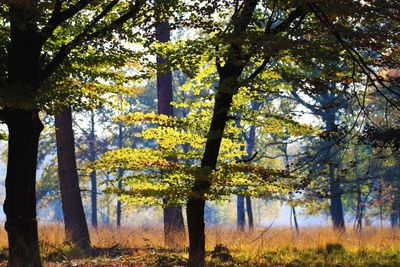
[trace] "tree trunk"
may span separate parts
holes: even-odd
[[[7,173],[5,182],[6,196],[3,208],[6,215],[5,228],[8,234],[9,250],[9,257],[8,266],[16,267],[41,266],[39,253],[36,211],[36,168],[39,137],[43,127],[37,111],[29,111],[18,108],[3,107],[1,112],[9,130]],[[13,0],[5,14],[9,19],[9,42],[7,46],[7,53],[6,68],[7,82],[2,84],[2,90],[11,95],[15,93],[14,100],[21,104],[30,104],[34,101],[27,101],[30,96],[34,95],[40,84],[40,56],[43,43],[37,28],[37,1],[33,1],[23,4],[15,4]]]
[[[246,209],[248,217],[249,230],[253,230],[254,228],[253,209],[252,211],[252,207],[251,198],[250,196],[246,196]]]
[[[37,157],[39,137],[42,130],[43,126],[37,112],[27,111],[19,109],[4,108],[3,112],[5,121],[8,127],[9,134],[7,172],[5,184],[6,190],[6,198],[4,204],[4,211],[7,217],[5,228],[8,234],[9,252],[8,266],[15,267],[41,267],[38,243],[37,221],[36,206],[36,187],[35,189]]]
[[[117,201],[116,216],[116,220],[117,228],[120,228],[121,224],[122,202],[119,199],[120,195],[118,192],[117,197]],[[118,126],[118,148],[122,150],[124,138],[123,133],[123,128],[122,123],[119,123]],[[122,183],[123,169],[119,169],[118,172],[118,178],[120,179],[118,182],[118,189],[122,189]]]
[[[244,196],[242,195],[237,195],[237,229],[240,231],[244,231],[245,225],[245,207]]]
[[[79,185],[79,180],[77,170],[74,146],[74,136],[72,126],[72,116],[70,108],[66,108],[63,112],[55,116],[56,135],[58,163],[58,170],[60,182],[60,187],[65,227],[65,235],[66,241],[73,243],[85,251],[88,251],[90,247],[90,239],[81,197]]]
[[[345,231],[345,226],[344,215],[342,201],[342,194],[340,182],[336,173],[339,166],[337,153],[339,153],[334,149],[338,149],[336,144],[337,138],[332,137],[332,140],[326,141],[326,146],[328,149],[327,159],[329,172],[328,174],[329,178],[330,192],[330,211],[332,220],[333,228],[336,230]],[[327,132],[331,133],[335,133],[339,130],[336,124],[336,109],[326,109],[321,117],[326,124],[325,128]],[[324,95],[322,95],[321,104],[331,103],[334,96],[326,91]]]
[[[116,220],[117,228],[120,228],[121,224],[122,205],[122,204],[120,200],[119,199],[120,195],[118,192],[117,197],[117,201],[116,216]],[[122,189],[122,182],[120,179],[118,182],[118,189]],[[118,176],[121,177],[122,177],[123,173],[122,169],[119,169],[118,172]]]
[[[340,184],[335,174],[335,167],[332,163],[329,166],[329,171],[330,193],[330,209],[332,220],[333,226],[335,230],[345,230],[345,226],[343,210],[342,204]]]
[[[255,144],[256,132],[256,128],[253,124],[250,128],[248,141],[246,151],[247,149],[247,155],[249,159],[253,156]],[[252,209],[251,198],[250,196],[246,196],[246,207],[248,218],[249,230],[252,230],[254,227],[253,211]],[[252,103],[252,109],[257,111],[260,106],[260,104],[255,102]]]
[[[211,123],[208,133],[205,148],[201,162],[201,167],[200,174],[196,178],[192,189],[192,193],[188,201],[187,208],[188,226],[190,242],[188,266],[193,267],[201,267],[205,266],[205,225],[204,220],[205,194],[210,190],[211,182],[209,175],[216,167],[222,139],[228,118],[228,113],[231,107],[233,96],[239,88],[238,80],[242,73],[245,66],[249,60],[237,43],[231,43],[225,62],[224,66],[218,66],[219,82],[216,95]],[[256,0],[244,1],[241,13],[237,16],[233,22],[233,28],[232,36],[239,37],[246,31],[249,24],[258,1]]]
[[[187,219],[189,238],[189,254],[188,267],[205,267],[205,225],[204,216],[205,200],[197,198],[197,199],[193,198],[188,200],[187,207]]]
[[[394,198],[391,207],[391,212],[390,219],[391,225],[393,228],[398,227],[400,226],[400,218],[399,214],[400,214],[399,210],[400,196],[398,189],[396,189],[394,193]]]
[[[204,212],[205,202],[204,195],[209,189],[211,185],[210,181],[207,178],[209,174],[216,166],[223,133],[227,122],[227,115],[232,103],[232,94],[218,92],[216,96],[213,115],[204,153],[202,160],[201,168],[206,172],[204,177],[196,180],[193,188],[194,196],[190,197],[187,206],[187,215],[189,235],[189,257],[188,266],[193,267],[201,267],[205,266],[205,231]]]
[[[96,171],[92,171],[90,174],[91,186],[91,221],[92,227],[97,228],[98,223],[97,214],[97,182]],[[93,163],[96,159],[95,128],[95,115],[93,110],[91,110],[90,125],[89,142],[89,161]]]
[[[163,209],[164,229],[164,240],[166,245],[171,246],[177,246],[181,244],[185,236],[185,232],[183,216],[181,207],[175,207],[171,206]],[[173,116],[173,106],[170,104],[173,100],[172,77],[171,71],[164,72],[158,71],[157,74],[157,86],[158,108],[158,113],[170,116]],[[170,38],[170,30],[168,21],[164,20],[156,24],[156,39],[161,42],[168,42]],[[160,68],[166,61],[161,57],[157,57],[157,64]],[[164,199],[164,203],[168,202]]]
[[[294,206],[292,206],[292,210],[294,223],[296,231],[296,234],[299,235],[299,226],[298,224],[296,211]]]

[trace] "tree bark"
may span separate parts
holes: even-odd
[[[189,235],[189,255],[188,266],[193,267],[201,267],[205,266],[205,232],[204,211],[205,203],[204,194],[209,190],[211,183],[207,177],[212,170],[216,168],[217,160],[224,130],[227,122],[227,115],[232,103],[232,99],[233,95],[228,93],[222,93],[218,92],[216,96],[213,115],[204,153],[201,164],[202,172],[203,172],[202,177],[196,179],[193,189],[193,196],[190,197],[187,204],[187,215]],[[224,84],[224,80],[220,80],[220,84]]]
[[[117,201],[116,216],[116,220],[117,228],[120,228],[121,224],[122,205],[122,204],[120,200],[119,199],[120,195],[118,192],[117,197]],[[118,181],[118,189],[122,189],[122,180]],[[119,169],[118,172],[118,176],[121,177],[122,177],[123,173],[122,169]]]
[[[70,108],[66,108],[60,113],[55,116],[56,137],[57,145],[58,169],[60,184],[60,189],[62,201],[62,207],[64,216],[65,230],[65,240],[74,244],[85,251],[88,251],[90,247],[90,239],[81,197],[76,163],[75,152],[74,136],[72,126],[72,116]]]
[[[294,223],[296,231],[296,234],[299,235],[299,226],[298,224],[296,211],[294,206],[292,206],[292,210]]]
[[[218,66],[219,83],[217,89],[211,123],[208,133],[205,148],[201,162],[200,175],[196,176],[191,196],[189,198],[187,206],[187,212],[189,236],[190,240],[188,266],[193,267],[201,267],[205,266],[205,227],[204,218],[205,194],[210,190],[211,182],[209,175],[216,167],[222,139],[228,118],[228,113],[232,104],[233,96],[239,88],[238,81],[248,60],[247,56],[243,54],[242,48],[237,43],[231,43],[224,66]],[[249,24],[258,1],[256,0],[244,1],[241,12],[233,22],[233,28],[232,36],[240,37],[246,30]]]
[[[92,227],[97,228],[98,224],[97,213],[97,178],[96,171],[92,171],[90,174],[91,186],[91,221]],[[95,115],[93,110],[91,110],[90,123],[89,142],[89,161],[93,163],[96,159],[96,148],[95,127]]]
[[[343,210],[341,195],[341,191],[340,184],[335,174],[335,167],[332,163],[329,166],[329,172],[330,194],[330,209],[332,220],[333,226],[335,230],[345,230],[345,226]]]
[[[19,109],[4,108],[4,118],[9,130],[7,172],[5,185],[6,189],[6,198],[4,204],[4,211],[7,217],[5,228],[8,234],[9,252],[8,266],[13,267],[41,267],[38,243],[37,221],[36,206],[36,189],[35,191],[37,157],[39,137],[42,130],[43,126],[37,112],[27,111]]]
[[[254,223],[252,207],[251,198],[250,196],[246,196],[246,209],[248,217],[248,220],[249,230],[253,230],[254,228]]]
[[[164,242],[169,246],[176,246],[180,245],[185,236],[185,232],[183,216],[181,207],[168,206],[163,209],[164,231]],[[158,108],[158,113],[170,116],[173,116],[173,106],[170,104],[173,100],[172,77],[171,71],[162,72],[157,70],[157,86]],[[164,20],[156,24],[156,39],[161,42],[168,42],[170,38],[170,29],[168,21]],[[157,57],[157,64],[160,68],[165,63],[165,59],[161,57]],[[167,199],[164,199],[164,203],[166,203]]]
[[[121,224],[122,204],[120,200],[119,199],[120,195],[118,192],[117,197],[116,217],[116,220],[117,228],[120,228]],[[124,138],[123,133],[123,127],[122,123],[119,123],[118,126],[118,148],[122,150]],[[118,189],[122,189],[122,183],[123,169],[119,169],[118,172],[118,178],[120,179],[118,182]]]
[[[28,111],[18,107],[4,107],[1,112],[9,132],[7,171],[5,184],[6,190],[6,197],[3,208],[6,215],[5,228],[8,234],[9,250],[8,266],[15,267],[37,267],[41,266],[39,251],[36,212],[36,169],[39,137],[43,127],[37,111]],[[39,87],[40,81],[40,53],[43,43],[37,31],[36,2],[32,1],[29,5],[9,4],[8,14],[10,23],[10,42],[7,46],[7,85],[11,87],[6,89],[7,93],[15,94],[14,98],[20,100],[19,104],[32,104],[28,100],[26,103],[22,97],[33,95]]]
[[[394,198],[391,207],[391,212],[390,219],[391,225],[393,228],[398,227],[400,226],[400,213],[399,211],[400,195],[398,190],[397,187],[394,193]]]
[[[328,163],[328,173],[330,189],[330,211],[332,220],[333,228],[336,230],[345,231],[345,226],[344,215],[342,201],[342,195],[341,184],[339,178],[336,173],[337,168],[338,169],[339,165],[336,148],[337,150],[337,138],[332,137],[332,140],[327,141],[326,144],[328,148],[328,158],[326,159]],[[338,129],[336,123],[336,116],[337,108],[325,109],[324,112],[321,116],[326,125],[326,131],[330,133],[335,133]],[[334,98],[334,94],[330,94],[329,92],[325,92],[321,97],[320,104],[332,103]]]
[[[245,227],[245,203],[244,199],[245,200],[243,195],[237,195],[237,229],[240,231],[244,231]]]
[[[256,136],[256,128],[253,124],[250,128],[248,141],[246,151],[247,149],[247,155],[249,159],[253,156],[255,144]],[[246,196],[246,209],[248,217],[248,220],[249,230],[252,230],[254,227],[253,211],[252,209],[251,198],[250,196]],[[252,104],[252,109],[254,110],[258,110],[261,104],[254,102]]]

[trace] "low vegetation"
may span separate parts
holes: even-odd
[[[258,228],[250,232],[238,232],[234,228],[222,227],[208,227],[207,232],[206,242],[208,266],[400,266],[400,230],[394,230],[390,228],[366,228],[361,232],[349,229],[345,232],[340,233],[332,231],[330,227],[316,227],[302,228],[298,235],[294,230],[288,227],[271,227],[270,229]],[[166,248],[162,242],[163,229],[159,227],[123,227],[119,229],[104,226],[97,229],[91,229],[91,234],[93,246],[92,257],[83,257],[84,254],[70,244],[61,241],[64,234],[63,226],[52,224],[40,227],[40,243],[45,266],[186,266],[188,254],[186,246],[171,248]],[[6,232],[0,231],[1,261],[0,266],[6,266],[7,248]],[[182,239],[182,245],[187,243]]]

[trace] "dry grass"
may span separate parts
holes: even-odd
[[[233,250],[244,250],[265,249],[272,250],[284,247],[302,249],[308,249],[324,247],[328,244],[333,243],[341,243],[346,250],[372,249],[379,250],[396,249],[400,249],[400,229],[369,227],[360,232],[350,228],[345,232],[340,232],[334,231],[329,227],[309,227],[300,229],[299,235],[292,229],[288,227],[255,228],[255,230],[242,232],[238,231],[234,228],[224,227],[208,227],[206,231],[206,237],[207,249],[211,250],[218,244],[222,244]],[[90,229],[91,240],[93,245],[97,247],[111,247],[118,244],[123,247],[135,248],[156,247],[163,247],[163,231],[162,227],[122,227],[119,229],[109,226],[102,226],[97,229]],[[62,245],[64,236],[64,229],[62,225],[58,224],[50,224],[48,225],[40,225],[39,230],[40,240],[44,243],[50,244],[54,246],[58,246]],[[4,229],[0,228],[0,248],[7,248],[7,236]],[[183,239],[180,243],[186,246],[187,241]]]
[[[376,264],[383,266],[400,266],[400,235],[400,230],[394,230],[390,228],[366,228],[361,233],[349,228],[346,232],[336,232],[327,227],[312,227],[300,229],[299,235],[291,228],[284,227],[258,228],[252,231],[240,232],[233,228],[223,227],[208,227],[206,235],[207,250],[212,251],[218,243],[229,249],[229,252],[239,263],[226,266],[273,266],[278,263],[284,266],[307,266],[317,264],[314,266],[334,266],[338,264],[342,266],[365,266],[367,261],[369,266]],[[94,246],[100,248],[119,247],[128,248],[128,256],[136,262],[148,262],[152,256],[151,264],[142,266],[163,266],[160,262],[172,256],[184,260],[187,256],[187,240],[181,240],[182,249],[166,250],[163,243],[163,233],[161,227],[125,227],[119,228],[102,226],[97,229],[91,229],[91,239]],[[66,246],[63,242],[64,232],[62,225],[50,224],[40,226],[40,238],[42,246],[42,254],[46,255],[58,251],[68,254],[68,250],[62,249]],[[342,252],[331,257],[329,250],[326,249],[329,244],[340,244],[343,248]],[[0,234],[0,247],[6,248],[7,244],[6,234],[2,228]],[[218,263],[213,266],[220,266]],[[166,266],[176,266],[172,264]]]

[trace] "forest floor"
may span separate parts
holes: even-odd
[[[400,266],[400,230],[393,230],[389,228],[367,228],[360,232],[350,229],[345,232],[337,233],[326,227],[301,228],[298,235],[293,229],[281,227],[258,228],[251,231],[239,232],[233,229],[221,227],[209,227],[207,231],[207,258],[208,266],[328,266]],[[101,227],[97,229],[91,229],[91,237],[94,248],[92,257],[85,257],[82,252],[68,244],[62,242],[64,234],[62,225],[41,225],[40,230],[40,242],[44,265],[50,267],[79,266],[164,266],[185,266],[188,254],[186,247],[168,248],[163,245],[163,234],[161,228],[137,227],[128,227],[119,229],[108,227]],[[7,240],[5,231],[0,230],[0,266],[6,266],[7,248]],[[179,244],[187,244],[182,239]]]

